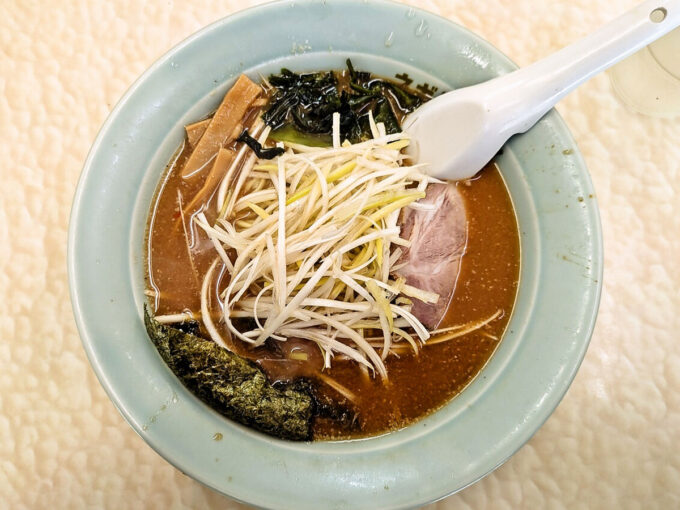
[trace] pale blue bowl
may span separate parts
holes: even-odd
[[[515,66],[499,52],[472,33],[440,17],[398,4],[372,0],[281,1],[242,12],[209,26],[168,52],[131,87],[106,121],[89,154],[75,195],[69,235],[68,267],[74,312],[86,352],[100,381],[124,417],[148,444],[185,474],[235,499],[268,508],[407,508],[434,501],[471,484],[501,464],[531,437],[559,403],[573,378],[586,351],[598,308],[602,271],[602,244],[598,212],[589,177],[574,141],[558,114],[553,111],[528,133],[510,141],[498,161],[513,198],[521,229],[522,265],[518,300],[508,331],[490,362],[464,392],[440,411],[403,430],[372,439],[344,442],[304,444],[278,441],[226,420],[189,393],[166,367],[146,335],[141,318],[144,268],[143,247],[145,223],[152,195],[166,163],[183,136],[182,126],[212,110],[238,74],[245,72],[256,78],[286,66],[296,70],[341,68],[350,56],[357,67],[388,76],[405,71],[418,80],[436,84],[442,89],[465,86],[511,71]],[[224,435],[220,442],[212,438],[218,432]]]

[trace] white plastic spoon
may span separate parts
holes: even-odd
[[[669,32],[680,24],[680,0],[648,0],[590,35],[550,56],[527,67],[483,83],[446,93],[430,101],[408,116],[403,127],[412,137],[411,154],[415,159],[432,164],[429,173],[435,176],[455,180],[470,178],[489,162],[511,136],[527,131],[563,97],[583,82]]]

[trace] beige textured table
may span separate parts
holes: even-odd
[[[72,196],[86,153],[102,121],[133,80],[163,52],[206,24],[255,2],[245,0],[121,1],[116,2],[3,0],[0,4],[0,380],[0,509],[241,508],[181,474],[158,456],[126,424],[105,395],[88,364],[73,321],[66,279],[66,234]],[[591,171],[601,208],[606,252],[604,290],[595,334],[581,369],[561,405],[533,439],[500,469],[472,487],[433,506],[446,509],[575,508],[680,508],[680,120],[657,120],[630,113],[615,99],[606,75],[593,79],[558,106],[575,136]],[[632,6],[634,0],[425,0],[414,3],[453,19],[484,36],[522,66],[595,29],[603,21]]]

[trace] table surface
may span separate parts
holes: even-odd
[[[66,238],[72,197],[87,150],[111,108],[140,73],[177,42],[214,20],[258,2],[245,0],[99,1],[30,2],[6,0],[0,6],[0,268],[0,508],[174,508],[243,508],[187,478],[155,454],[124,421],[104,393],[86,359],[72,315],[66,275]],[[605,249],[604,287],[599,317],[588,353],[572,386],[559,407],[538,433],[507,463],[475,485],[430,507],[443,509],[580,508],[679,508],[680,500],[680,119],[660,120],[631,113],[615,98],[607,75],[597,76],[557,106],[575,136],[591,173],[601,209]],[[490,41],[522,66],[575,40],[634,4],[634,0],[478,0],[424,0],[411,2],[458,22]]]

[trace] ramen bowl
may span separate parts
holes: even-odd
[[[389,77],[406,71],[413,79],[446,90],[481,82],[516,69],[505,56],[469,31],[435,15],[399,4],[372,0],[281,1],[243,11],[207,27],[168,52],[139,78],[117,105],[102,128],[87,158],[74,200],[69,235],[68,268],[74,312],[85,350],[103,387],[132,428],[165,459],[192,478],[234,499],[267,508],[409,508],[440,499],[475,482],[504,462],[530,438],[558,405],[582,361],[594,326],[601,286],[602,250],[599,216],[589,176],[575,143],[557,112],[552,111],[527,133],[510,140],[497,160],[513,201],[519,225],[521,246],[521,273],[517,300],[507,331],[492,358],[466,389],[440,410],[403,429],[377,437],[349,441],[297,443],[273,439],[224,418],[192,395],[165,365],[147,336],[142,319],[145,267],[144,246],[146,221],[154,190],[172,154],[183,139],[183,125],[212,111],[241,72],[257,78],[287,67],[297,71],[342,68],[348,56],[358,68]]]

